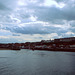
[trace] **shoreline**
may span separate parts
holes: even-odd
[[[12,50],[10,49],[4,48],[0,48],[0,50]]]
[[[59,49],[50,49],[52,50],[48,49],[30,49],[33,51],[39,50],[40,51],[48,51],[61,52],[75,52],[75,49],[71,50],[67,49],[69,50]],[[0,50],[14,50],[12,49],[4,48],[0,48]],[[15,51],[17,51],[16,48]]]
[[[15,51],[19,50],[21,49],[15,48],[10,49],[12,48],[0,48],[0,50],[17,50]]]
[[[61,48],[63,49],[59,48],[53,48],[49,49],[45,48],[46,49],[39,48],[35,48],[31,50],[33,50],[33,51],[37,50],[44,51],[51,51],[58,52],[56,51],[61,52],[75,52],[75,47],[74,49],[70,48]]]

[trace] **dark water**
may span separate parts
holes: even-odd
[[[71,52],[59,52],[43,51],[39,51],[23,50],[19,51],[5,50],[0,50],[0,75],[75,75],[75,53]]]

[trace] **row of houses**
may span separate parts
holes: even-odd
[[[68,49],[72,48],[75,49],[75,37],[72,37],[68,38],[62,38],[51,40],[43,40],[40,42],[41,44],[37,46],[36,44],[35,48],[44,48],[42,49],[47,48],[49,49],[54,48],[67,48],[65,49],[70,48]]]
[[[19,43],[12,43],[4,44],[0,44],[0,48],[10,48],[8,49],[16,48],[25,49],[29,49],[40,48],[44,49],[47,48],[45,49],[58,48],[75,48],[75,37],[71,37],[69,38],[62,38],[51,40],[42,40],[39,42],[33,42]]]

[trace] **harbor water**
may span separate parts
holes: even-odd
[[[24,49],[19,51],[9,50],[0,50],[0,75],[75,75],[75,52],[61,52],[45,51],[41,51],[37,50],[35,51]]]

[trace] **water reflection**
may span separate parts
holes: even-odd
[[[54,52],[48,51],[50,52],[46,51],[33,51],[29,50],[13,51],[8,50],[2,51],[1,49],[0,54],[0,75],[75,75],[75,71],[74,73],[75,67],[75,54],[72,52]]]

